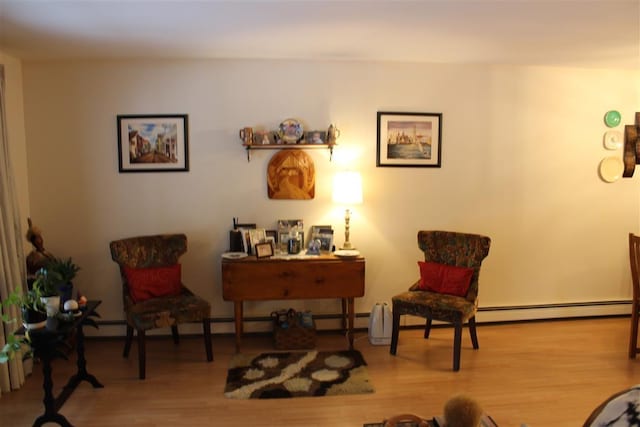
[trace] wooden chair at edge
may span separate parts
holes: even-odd
[[[633,292],[630,335],[629,346],[629,358],[633,359],[640,351],[637,344],[638,336],[638,326],[640,318],[640,237],[629,232],[629,251],[632,280]]]

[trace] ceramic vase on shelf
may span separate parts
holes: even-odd
[[[251,145],[253,140],[253,129],[250,127],[245,127],[245,128],[239,130],[239,136],[245,145]]]

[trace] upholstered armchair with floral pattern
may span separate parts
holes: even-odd
[[[423,231],[418,231],[418,245],[424,254],[425,262],[419,262],[421,277],[408,291],[392,297],[393,322],[390,352],[394,356],[397,350],[400,316],[405,314],[426,318],[424,337],[428,339],[433,319],[454,324],[454,347],[453,370],[458,371],[460,367],[460,358],[462,327],[467,322],[474,350],[479,348],[476,330],[475,315],[477,310],[478,284],[480,269],[483,259],[488,255],[491,241],[489,237],[473,234],[444,231]]]
[[[178,324],[192,322],[202,322],[207,361],[213,360],[210,326],[210,303],[194,294],[182,283],[179,257],[187,251],[187,239],[185,234],[168,234],[164,235],[141,236],[112,241],[110,247],[112,259],[119,265],[123,292],[123,304],[126,317],[127,331],[123,356],[128,357],[135,328],[138,338],[139,378],[144,380],[146,373],[145,331],[156,328],[171,327],[174,343],[179,344]]]

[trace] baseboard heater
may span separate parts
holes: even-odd
[[[613,301],[600,301],[565,303],[525,305],[479,307],[476,319],[479,324],[488,323],[507,323],[546,320],[553,320],[606,317],[629,316],[631,311],[631,300],[615,300]],[[258,323],[255,333],[263,333],[271,327],[272,318],[268,316],[252,316],[244,318],[244,322]],[[314,314],[314,318],[319,324],[328,323],[332,325],[320,329],[327,331],[337,330],[334,324],[341,319],[341,314]],[[356,313],[355,329],[359,331],[367,330],[370,312]],[[424,320],[417,317],[403,316],[401,323],[402,328],[424,327]],[[234,317],[213,317],[210,323],[228,326],[229,330],[221,333],[229,333],[233,330]],[[123,327],[125,324],[124,320],[97,320],[98,325],[106,327],[113,326]],[[106,330],[98,330],[93,333],[87,330],[91,335],[102,336],[111,336]],[[193,325],[196,334],[200,325]],[[434,321],[434,327],[438,327],[438,323]],[[247,333],[252,333],[250,328]]]

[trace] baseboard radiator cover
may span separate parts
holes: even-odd
[[[478,324],[498,323],[585,318],[630,316],[631,310],[631,300],[616,300],[614,301],[600,301],[510,306],[479,307],[476,319]],[[125,320],[97,320],[100,329],[84,328],[85,335],[100,337],[120,337],[125,335]],[[270,333],[272,329],[272,318],[264,316],[245,317],[244,333]],[[335,331],[341,329],[341,315],[337,313],[313,315],[318,331]],[[234,334],[234,317],[215,317],[211,319],[212,333],[217,334]],[[424,327],[424,319],[412,316],[401,316],[401,328]],[[368,330],[369,312],[356,313],[355,326],[356,331],[364,331]],[[202,325],[194,323],[180,325],[181,335],[198,335],[202,333]],[[148,336],[159,335],[170,335],[170,328],[147,331]],[[439,322],[434,322],[434,327],[440,326]]]

